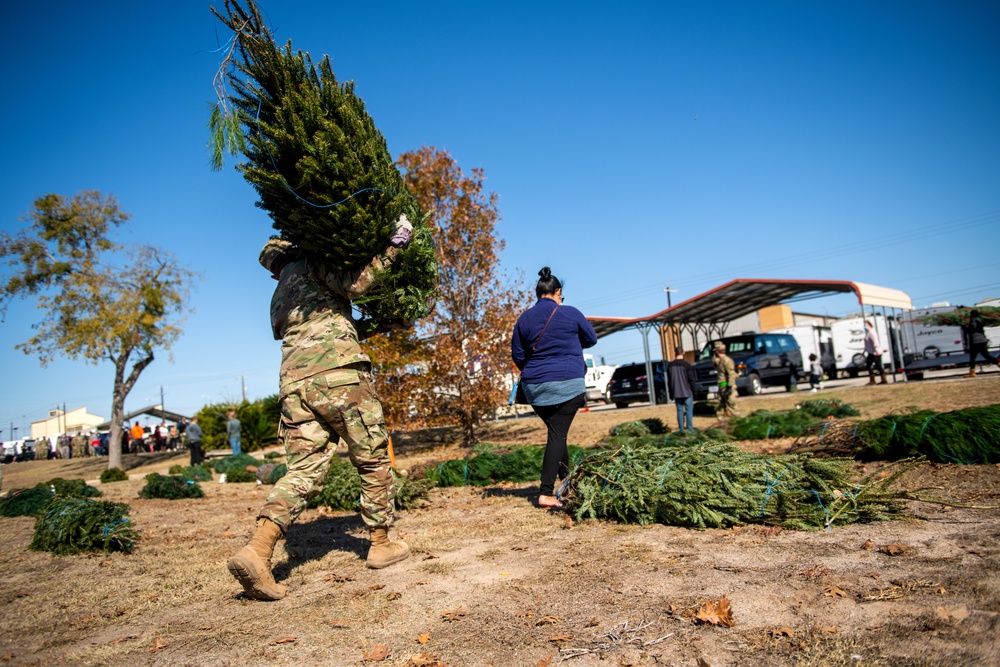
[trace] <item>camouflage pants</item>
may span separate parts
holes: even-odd
[[[717,416],[719,419],[731,417],[736,415],[738,410],[736,396],[736,390],[732,387],[720,387],[719,396],[719,400],[717,410]]]
[[[284,383],[281,389],[281,425],[284,435],[288,472],[277,483],[259,514],[277,523],[284,533],[307,506],[308,498],[319,491],[324,482],[339,439],[346,441],[350,458],[361,477],[361,515],[368,527],[390,526],[394,517],[395,487],[388,456],[388,435],[381,406],[375,392],[369,364],[363,363],[333,370],[301,380]]]

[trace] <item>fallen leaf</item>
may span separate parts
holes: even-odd
[[[697,660],[697,666],[700,667],[711,667],[711,665],[707,660],[702,657],[698,657]]]
[[[735,623],[730,605],[730,602],[727,596],[724,596],[717,601],[710,600],[706,602],[705,607],[697,613],[696,619],[704,623],[715,625],[721,625],[725,627],[733,627]]]
[[[168,645],[165,639],[158,637],[154,639],[154,640],[149,650],[151,652],[157,652],[163,649]]]
[[[385,588],[385,584],[374,584],[370,586],[370,590],[376,591]]]
[[[878,551],[887,555],[894,556],[901,555],[907,551],[909,547],[907,545],[896,543],[884,545],[879,545]]]
[[[112,645],[121,643],[121,642],[137,638],[137,635],[130,635],[126,636],[123,636],[108,643]]]
[[[863,543],[861,548],[865,550],[871,550],[875,546],[873,541],[870,539],[868,539]]]
[[[214,627],[209,625],[208,625],[207,625],[200,626],[199,630],[206,630],[204,631],[210,630]]]
[[[832,585],[825,588],[823,592],[824,596],[836,598],[843,598],[847,597],[847,593],[838,587]]]
[[[390,601],[394,601],[400,599],[402,596],[402,594],[398,592],[394,592],[387,595],[387,600]]]
[[[564,514],[563,523],[562,529],[569,529],[573,527],[575,523],[572,517],[568,514]]]
[[[158,600],[158,596],[152,596],[148,598],[148,601],[153,602],[154,602]]]
[[[548,641],[556,643],[561,642],[569,641],[573,639],[573,636],[565,633],[561,633],[548,638]]]
[[[438,660],[437,657],[431,654],[419,654],[414,656],[410,656],[406,664],[406,667],[446,667],[443,663]]]
[[[540,626],[550,624],[554,624],[559,622],[559,618],[552,616],[548,615],[540,618],[535,622],[535,626]]]
[[[298,638],[294,637],[287,636],[285,637],[281,637],[276,639],[269,642],[269,645],[272,646],[283,644],[296,642]]]
[[[937,593],[943,595],[947,594],[947,590],[944,588],[942,587],[936,590]]]
[[[550,655],[538,661],[537,667],[550,667],[552,663],[553,656]]]
[[[791,638],[793,636],[793,632],[790,628],[786,627],[782,627],[772,632],[774,636],[782,636]]]
[[[424,555],[423,560],[437,559],[440,557],[434,554],[428,553]]]
[[[12,660],[15,656],[15,654],[9,652],[0,656],[0,660],[4,661],[8,661]]]
[[[837,626],[825,626],[821,628],[822,632],[829,633],[833,634],[837,632]]]
[[[584,627],[587,628],[591,627],[595,627],[598,625],[598,621],[596,617],[591,617],[585,625]]]
[[[511,551],[525,551],[529,548],[527,546],[519,545],[512,547]]]
[[[223,536],[225,538],[229,538],[233,537],[233,533],[229,530],[228,529],[224,531]]]
[[[344,583],[349,582],[354,580],[349,577],[332,573],[328,573],[323,577],[324,581],[332,581],[338,583]]]
[[[386,659],[390,653],[388,648],[383,644],[380,643],[375,645],[368,651],[363,652],[362,661],[381,661]]]
[[[416,641],[421,644],[426,644],[431,638],[430,633],[420,633],[416,638]]]
[[[442,612],[441,616],[443,620],[447,622],[451,622],[456,621],[465,616],[467,612],[463,609],[457,609],[455,610],[449,610]]]
[[[417,582],[416,581],[416,585],[428,585],[432,582],[429,580],[424,579],[426,580],[421,580]]]

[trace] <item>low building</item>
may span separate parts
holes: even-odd
[[[87,413],[86,405],[72,410],[66,411],[57,408],[49,411],[48,418],[31,423],[31,437],[35,439],[53,437],[63,434],[74,434],[78,432],[84,432],[97,430],[98,426],[106,421],[102,416]]]

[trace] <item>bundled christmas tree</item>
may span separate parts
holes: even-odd
[[[813,429],[792,446],[792,451],[854,456],[863,460],[892,460],[918,456],[923,456],[935,462],[970,464],[977,463],[1000,463],[1000,404],[941,413],[925,410],[889,415],[876,419],[860,421],[835,421]]]
[[[216,460],[213,464],[214,472],[226,474],[233,470],[244,469],[248,466],[259,467],[264,462],[247,454],[242,453],[235,455],[230,455]]]
[[[437,270],[431,232],[424,223],[426,216],[410,193],[387,148],[386,142],[355,92],[353,82],[338,82],[327,55],[316,65],[308,53],[293,51],[290,41],[279,48],[253,0],[225,0],[225,12],[213,11],[233,34],[215,83],[219,103],[213,106],[211,118],[213,166],[221,168],[224,152],[242,153],[248,161],[238,167],[259,194],[258,206],[267,211],[281,237],[295,244],[306,257],[322,262],[335,271],[356,271],[385,249],[401,214],[414,224],[413,239],[392,267],[381,273],[369,293],[355,303],[375,325],[393,319],[413,320],[428,314],[433,304]]]
[[[196,482],[185,479],[179,476],[164,476],[157,473],[151,473],[146,476],[146,484],[139,493],[140,498],[148,499],[157,498],[173,500],[175,499],[200,498],[204,497],[204,492]]]
[[[186,480],[198,482],[199,481],[209,481],[213,478],[209,469],[201,465],[190,466],[183,466],[178,464],[170,467],[168,471],[168,475],[176,475],[181,477]]]
[[[604,518],[639,524],[659,523],[699,528],[732,526],[756,523],[795,529],[826,528],[833,525],[890,518],[902,510],[902,500],[911,498],[917,491],[893,491],[892,484],[915,463],[905,462],[886,478],[856,478],[850,459],[818,459],[807,456],[762,456],[725,444],[668,446],[639,438],[614,450],[594,452],[571,471],[564,495],[575,518]]]
[[[138,536],[128,519],[129,505],[107,501],[94,501],[86,498],[58,497],[51,501],[36,518],[35,531],[30,545],[31,549],[48,551],[58,555],[95,551],[117,551],[130,552]]]

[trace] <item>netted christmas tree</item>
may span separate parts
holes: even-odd
[[[575,518],[603,518],[646,525],[653,522],[697,528],[720,527],[758,523],[794,529],[818,529],[846,523],[893,518],[902,510],[902,502],[922,490],[897,491],[892,488],[897,479],[917,462],[902,463],[887,477],[856,478],[849,459],[819,459],[808,456],[767,456],[750,453],[728,444],[666,445],[647,437],[634,439],[616,449],[594,452],[573,469],[562,494]]]
[[[917,456],[923,456],[934,462],[967,464],[984,463],[1000,463],[1000,404],[940,413],[924,410],[893,414],[871,420],[830,422],[814,428],[794,444],[791,451],[851,456],[864,460],[894,460]]]
[[[70,497],[56,497],[37,515],[34,534],[30,545],[30,549],[48,551],[58,555],[94,551],[122,551],[129,554],[138,536],[128,518],[129,508],[126,504]]]
[[[361,484],[360,477],[354,465],[350,461],[337,457],[333,457],[327,477],[319,491],[308,500],[308,507],[325,507],[340,511],[358,511],[360,507]],[[396,509],[407,509],[427,498],[429,490],[436,485],[430,480],[422,478],[412,480],[393,469],[396,491]]]
[[[146,476],[146,484],[139,493],[139,498],[150,499],[156,498],[172,500],[204,497],[204,493],[198,483],[175,475],[165,476],[155,473],[151,473]]]
[[[369,293],[355,303],[374,324],[395,319],[414,320],[428,314],[433,304],[437,273],[431,231],[424,223],[426,216],[410,193],[387,148],[386,142],[354,90],[353,82],[338,82],[327,55],[316,65],[309,54],[292,50],[291,41],[279,48],[253,0],[226,0],[224,12],[212,10],[232,33],[226,54],[214,83],[219,101],[212,107],[210,122],[213,166],[221,169],[224,153],[241,154],[248,160],[237,167],[259,194],[258,206],[268,212],[281,237],[295,244],[307,258],[320,261],[339,273],[360,269],[387,246],[397,220],[404,214],[414,225],[412,241],[391,268],[381,273]]]

